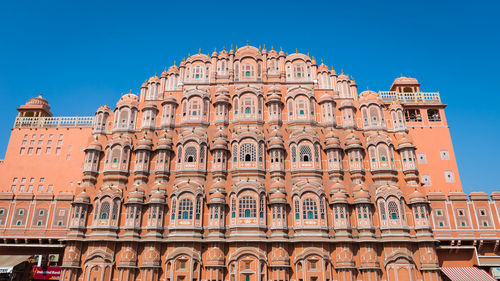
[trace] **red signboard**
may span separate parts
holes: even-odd
[[[37,266],[33,266],[33,277],[34,279],[43,280],[59,280],[61,273],[61,268],[59,267],[53,267],[49,266],[47,267]]]

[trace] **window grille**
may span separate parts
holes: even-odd
[[[256,152],[255,145],[250,143],[245,143],[241,145],[240,150],[240,161],[256,161]]]
[[[301,145],[299,149],[300,157],[300,161],[303,162],[307,162],[311,161],[312,157],[311,150],[310,146],[306,145]]]
[[[196,162],[196,148],[194,146],[190,146],[185,149],[184,163],[185,162]]]
[[[399,213],[397,204],[393,201],[392,201],[388,203],[388,209],[391,219],[399,219]]]
[[[256,201],[253,197],[249,196],[243,196],[243,197],[239,199],[239,217],[256,217]]]
[[[318,218],[317,207],[316,202],[311,198],[305,198],[303,202],[303,218],[306,219],[316,219]]]
[[[181,219],[192,219],[193,217],[193,203],[191,199],[185,198],[180,201],[179,206],[178,217]]]

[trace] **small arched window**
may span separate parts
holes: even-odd
[[[244,196],[239,199],[239,216],[242,217],[248,218],[252,218],[256,217],[256,200],[251,196]]]
[[[382,220],[385,220],[386,218],[386,213],[385,206],[384,202],[380,201],[382,202],[379,202],[379,207],[381,215]]]
[[[109,218],[110,209],[110,205],[109,202],[104,202],[101,206],[99,218],[105,220]]]
[[[318,217],[317,205],[315,201],[311,198],[305,198],[303,202],[303,218],[306,219],[317,219]]]
[[[301,145],[299,149],[300,157],[300,161],[304,162],[308,162],[312,161],[312,159],[311,148],[307,145]]]
[[[255,161],[256,157],[256,149],[254,144],[249,143],[245,143],[240,146],[240,161],[244,161],[246,162],[251,161]]]
[[[196,148],[193,146],[189,146],[185,149],[185,153],[184,160],[185,162],[190,163],[196,162]]]
[[[297,155],[296,151],[296,147],[294,146],[292,146],[291,151],[292,162],[294,162],[295,164],[296,160],[296,153]]]
[[[178,217],[181,219],[192,219],[193,217],[193,203],[191,199],[185,198],[179,202],[179,204]]]
[[[388,203],[388,208],[389,214],[391,219],[399,219],[399,212],[397,204],[393,201],[392,201]]]

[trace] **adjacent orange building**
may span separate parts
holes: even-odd
[[[211,280],[247,281],[282,280],[306,281],[403,280],[455,280],[468,274],[493,280],[484,270],[494,274],[500,263],[498,252],[500,237],[500,193],[463,193],[444,109],[439,92],[421,92],[419,82],[415,78],[398,77],[388,91],[358,93],[355,81],[343,73],[339,74],[307,55],[245,46],[240,48],[192,56],[142,84],[139,93],[122,95],[114,108],[103,105],[91,117],[53,117],[47,101],[41,96],[33,98],[19,108],[4,162],[0,166],[0,268],[12,273],[16,261],[35,255],[61,257],[54,262],[60,269],[60,280],[83,281],[139,280],[144,281]],[[2,264],[1,255],[10,257],[10,264]]]

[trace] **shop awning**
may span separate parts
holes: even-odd
[[[19,264],[31,257],[30,255],[0,255],[0,274],[3,273],[11,273],[14,267]]]
[[[492,276],[482,269],[474,267],[442,267],[441,270],[450,280],[455,281],[497,281]]]

